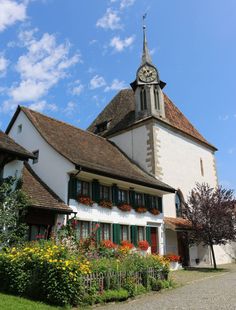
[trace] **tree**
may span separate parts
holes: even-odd
[[[236,205],[236,201],[232,190],[225,189],[221,186],[215,189],[210,187],[208,184],[197,184],[195,188],[191,192],[186,205],[183,209],[183,216],[192,223],[192,229],[189,234],[189,240],[190,244],[198,244],[202,243],[209,246],[211,250],[214,265],[214,269],[218,269],[217,268],[214,250],[214,245],[223,245],[230,241],[236,241],[236,215],[235,211]]]
[[[25,218],[29,204],[29,201],[26,195],[21,188],[22,184],[21,180],[15,180],[17,178],[9,177],[1,181],[0,186],[0,246],[6,246],[20,243],[26,240],[27,226],[25,223]]]

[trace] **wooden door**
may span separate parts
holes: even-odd
[[[157,254],[157,228],[155,227],[151,227],[151,253],[155,254],[156,252]]]

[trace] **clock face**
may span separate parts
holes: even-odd
[[[155,80],[157,76],[157,72],[155,68],[154,68],[150,66],[146,65],[142,67],[141,68],[138,73],[138,76],[141,81],[146,82],[151,82]]]

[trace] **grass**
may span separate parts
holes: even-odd
[[[32,301],[24,298],[12,296],[10,295],[0,293],[0,309],[3,310],[55,310],[62,309],[62,308],[50,306],[43,303],[39,302]]]

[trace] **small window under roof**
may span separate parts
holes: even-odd
[[[110,120],[106,121],[105,121],[96,125],[95,132],[95,133],[99,133],[103,132],[108,129],[110,122]]]

